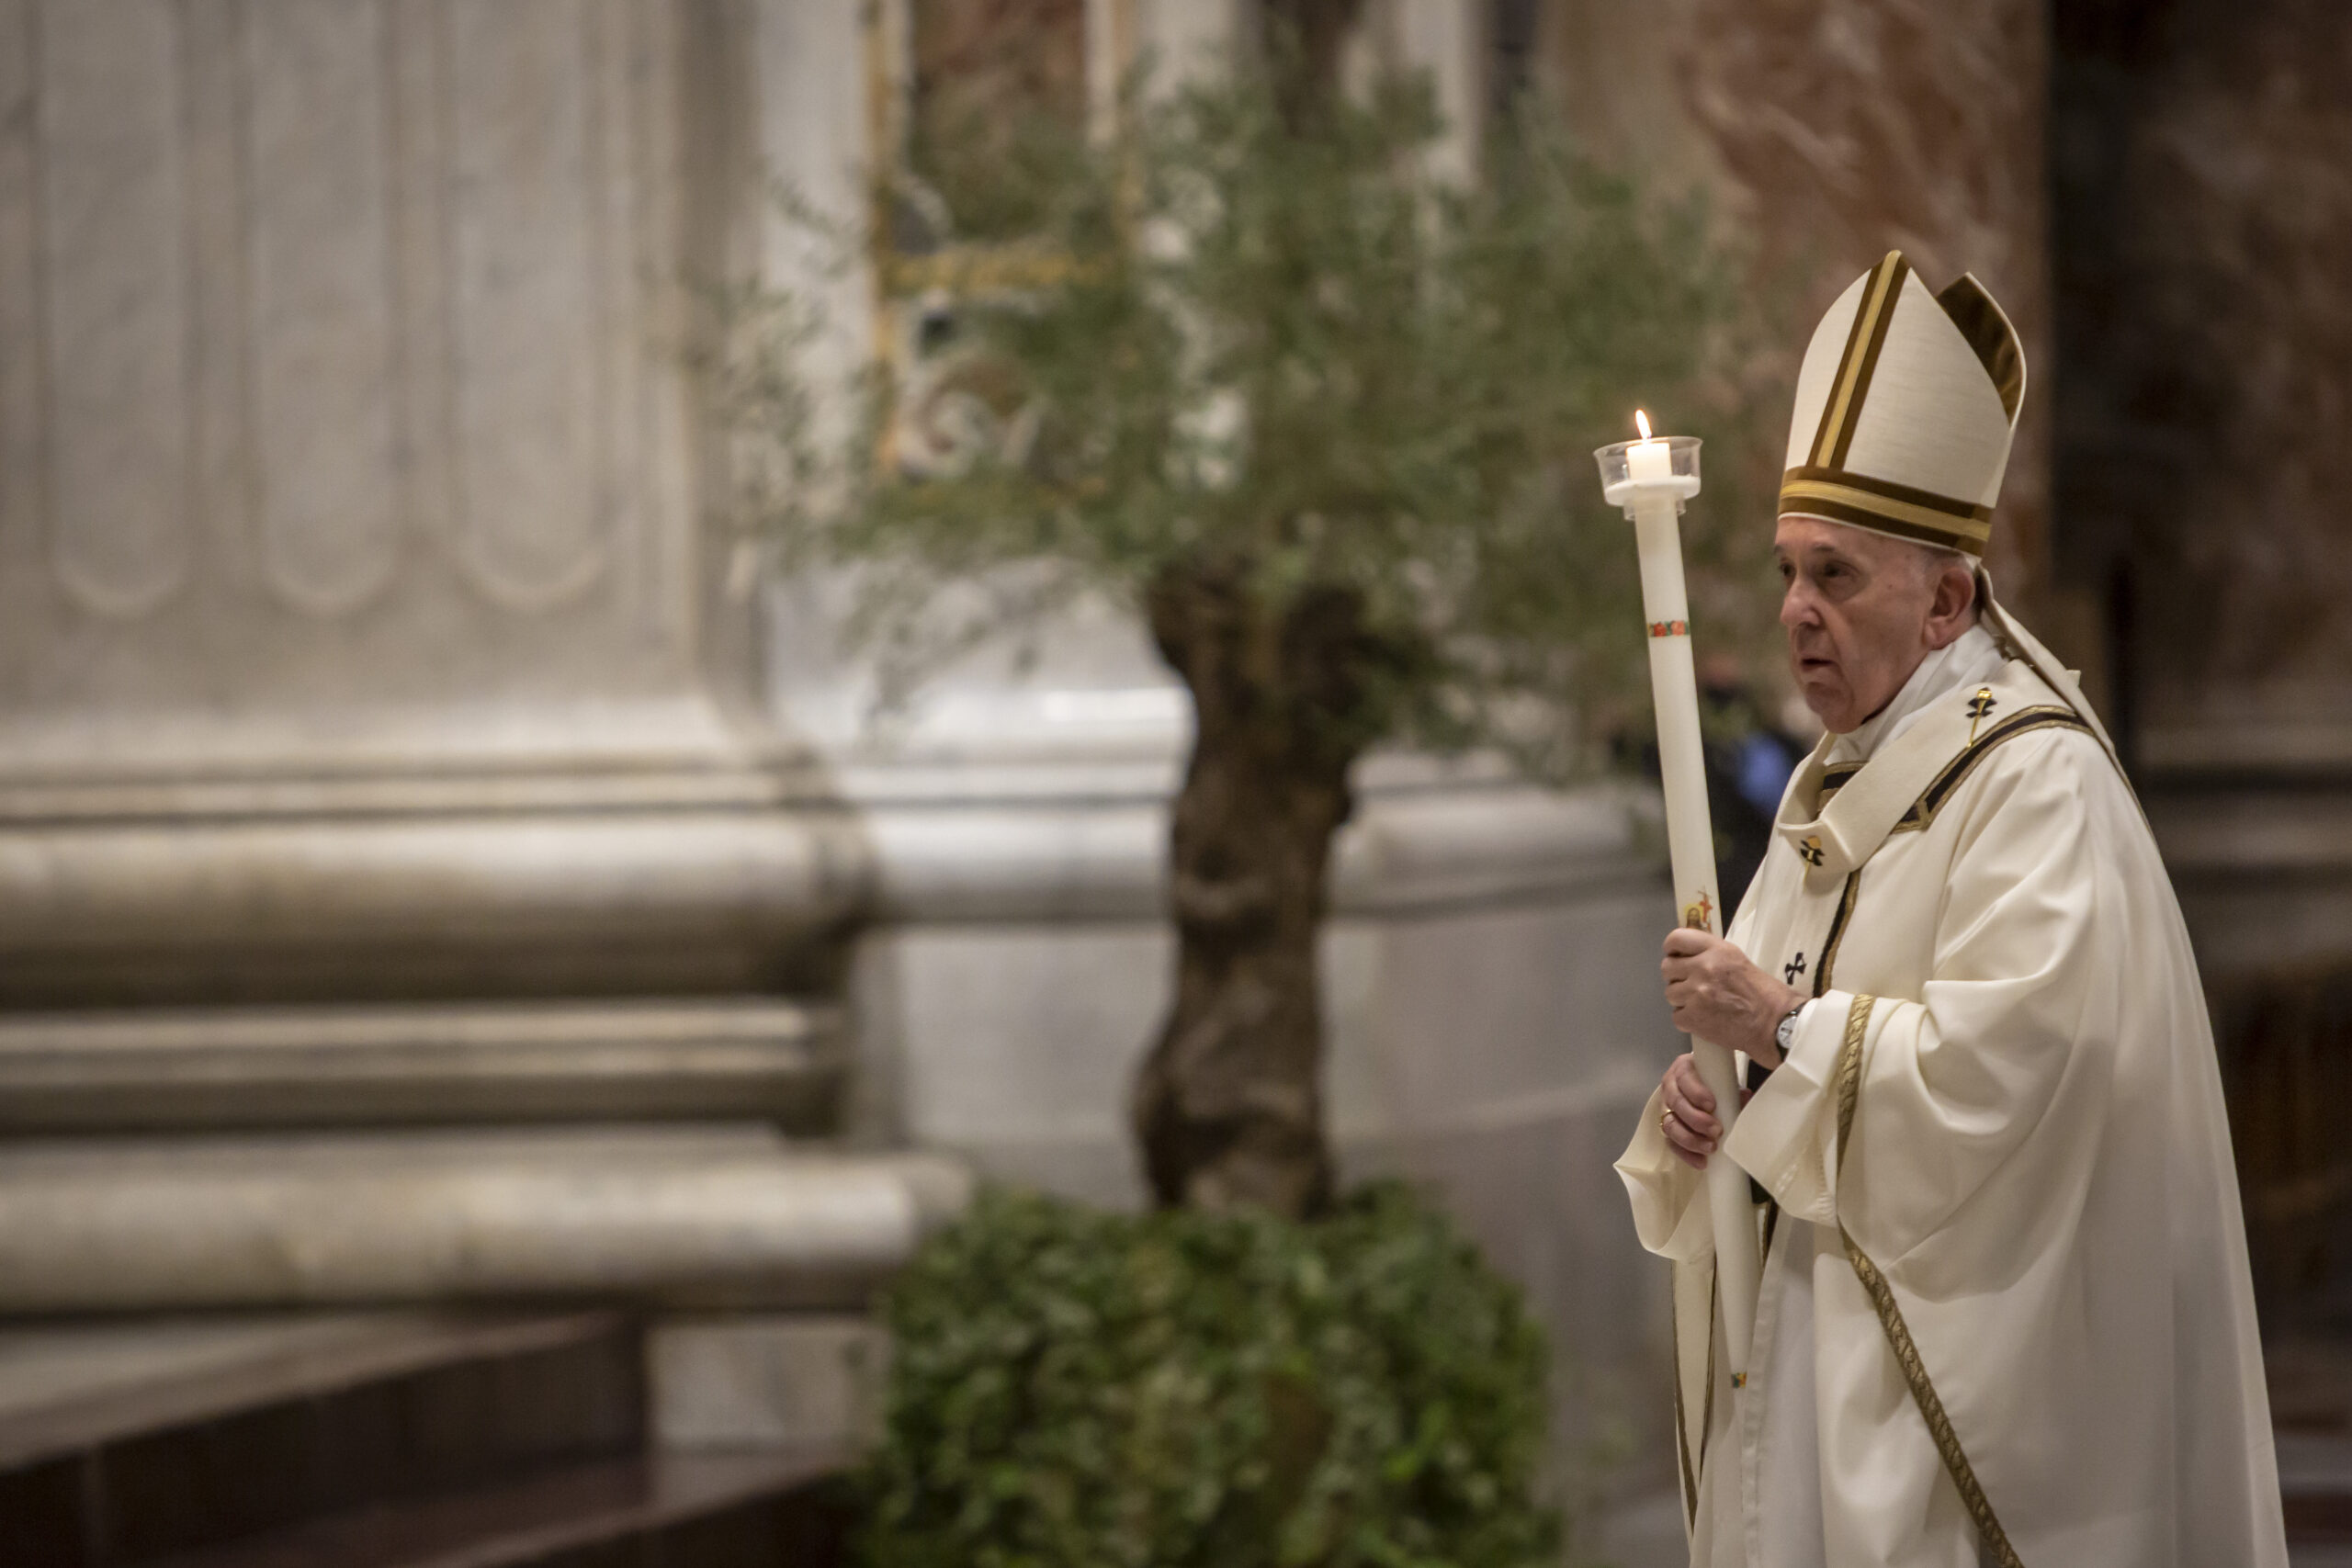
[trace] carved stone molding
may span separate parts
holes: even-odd
[[[806,1136],[826,1132],[847,1056],[840,1009],[759,996],[659,999],[257,1008],[138,1009],[0,1014],[0,1130],[12,1136],[290,1126],[763,1117]]]
[[[444,0],[437,11],[447,235],[451,422],[458,557],[474,585],[500,604],[535,611],[581,593],[606,569],[616,459],[611,409],[627,399],[615,373],[633,344],[605,342],[605,321],[630,314],[615,309],[616,243],[627,232],[628,190],[610,188],[628,164],[628,75],[614,69],[616,7],[601,0],[552,0],[525,7],[495,0]]]
[[[690,700],[747,706],[752,678],[746,611],[726,599],[706,559],[712,466],[695,416],[684,281],[726,276],[732,224],[762,201],[734,62],[752,18],[689,0],[0,0],[0,734],[12,764],[22,735],[87,735],[91,767],[160,731],[299,732],[304,754],[331,761],[390,726],[450,756],[557,708],[586,716],[581,745],[605,753],[633,741],[628,712]]]
[[[0,1150],[0,1314],[577,1297],[696,1305],[855,1306],[970,1200],[972,1179],[959,1163],[937,1155],[805,1153],[771,1127],[723,1122],[707,1127],[421,1131],[323,1137],[296,1134],[238,1138],[31,1142]]]
[[[391,394],[400,369],[393,306],[399,288],[391,246],[390,20],[380,0],[242,14],[243,232],[248,284],[243,352],[249,368],[254,509],[267,581],[287,604],[322,616],[353,611],[384,590],[396,570],[405,509]]]
[[[89,6],[64,0],[17,0],[6,18],[8,51],[22,47],[30,64],[30,133],[38,142],[32,266],[40,341],[30,345],[38,374],[38,418],[45,434],[40,497],[51,565],[61,586],[91,614],[119,617],[141,616],[164,603],[187,581],[193,546],[188,511],[190,435],[187,193],[179,139],[187,92],[180,11],[157,2]]]
[[[661,165],[664,8],[631,0],[335,0],[287,9],[234,0],[0,0],[0,203],[17,233],[0,240],[0,349],[24,364],[0,389],[0,425],[11,454],[35,457],[39,482],[0,495],[9,521],[34,513],[57,583],[85,613],[140,620],[189,592],[207,604],[245,569],[282,604],[314,616],[345,616],[391,593],[434,547],[485,601],[509,612],[542,613],[606,582],[647,531],[649,357],[670,354],[649,313],[648,283],[677,270],[647,176]]]

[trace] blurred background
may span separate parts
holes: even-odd
[[[1128,616],[1081,606],[1027,649],[959,659],[877,729],[871,662],[841,651],[842,585],[786,570],[729,527],[731,449],[690,366],[700,286],[753,276],[820,302],[819,358],[894,366],[923,440],[939,259],[970,239],[917,203],[842,257],[781,216],[774,191],[855,213],[876,170],[937,171],[973,113],[1112,118],[1129,71],[1218,72],[1263,25],[1247,0],[0,0],[0,1539],[11,1565],[206,1562],[831,1562],[837,1475],[875,1423],[885,1358],[871,1295],[990,1176],[1114,1207],[1140,1202],[1127,1088],[1170,997],[1165,808],[1189,739],[1189,701]],[[1989,563],[2005,596],[2085,677],[2124,748],[2198,942],[2229,1088],[2300,1563],[2352,1540],[2352,1144],[2327,1130],[2352,1078],[2352,556],[2336,494],[2352,475],[2352,11],[2323,0],[1337,0],[1288,9],[1333,35],[1345,73],[1428,72],[1464,181],[1511,115],[1558,116],[1600,163],[1666,196],[1694,193],[1753,275],[1770,418],[1818,310],[1891,246],[1936,282],[1973,270],[2018,321],[2034,375]],[[1637,779],[1545,791],[1496,764],[1380,753],[1361,767],[1322,951],[1329,1118],[1346,1174],[1403,1173],[1436,1192],[1551,1333],[1560,1471],[1599,1496],[1592,1544],[1633,1568],[1680,1560],[1667,1432],[1665,1278],[1635,1247],[1611,1163],[1676,1042],[1653,987],[1666,888]],[[1808,743],[1765,649],[1743,645],[1710,678],[1749,743],[1724,758],[1726,810]]]

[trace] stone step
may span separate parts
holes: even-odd
[[[725,997],[665,1000],[141,1010],[0,1014],[0,1134],[374,1124],[763,1117],[798,1134],[831,1128],[846,1065],[838,1008],[773,998]]]
[[[389,1313],[93,1323],[0,1331],[0,1533],[11,1568],[99,1568],[153,1561],[348,1511],[503,1483],[515,1476],[637,1455],[646,1438],[648,1402],[640,1332],[624,1314],[594,1312],[532,1317]]]
[[[842,1561],[850,1516],[835,1477],[848,1457],[835,1448],[735,1454],[654,1455],[573,1466],[487,1488],[331,1516],[266,1537],[156,1562],[153,1568],[832,1568]]]
[[[650,1438],[658,1448],[679,1452],[792,1448],[818,1442],[861,1450],[879,1438],[885,1422],[890,1349],[888,1333],[870,1314],[801,1313],[668,1314],[649,1323],[646,1347]]]
[[[0,1147],[0,1314],[580,1300],[723,1308],[862,1304],[929,1232],[968,1201],[970,1176],[954,1160],[922,1154],[866,1154],[790,1143],[772,1125],[702,1124],[429,1130],[32,1141]]]

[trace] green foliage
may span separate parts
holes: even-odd
[[[1401,1187],[1359,1192],[1325,1220],[1301,1226],[1260,1213],[1124,1215],[998,1191],[931,1243],[891,1290],[888,1312],[896,1344],[886,1440],[866,1478],[873,1506],[863,1546],[870,1568],[1509,1568],[1554,1560],[1557,1523],[1530,1492],[1544,1448],[1546,1350],[1515,1289],[1488,1271],[1473,1247]]]
[[[856,562],[865,594],[861,629],[908,667],[1004,629],[1025,627],[1082,593],[1135,604],[1165,570],[1210,559],[1239,563],[1272,612],[1308,588],[1359,595],[1370,630],[1394,654],[1365,716],[1374,734],[1440,747],[1498,742],[1557,773],[1590,759],[1582,740],[1638,692],[1643,655],[1634,552],[1626,523],[1600,502],[1590,449],[1625,436],[1637,400],[1665,427],[1710,436],[1709,495],[1688,523],[1702,605],[1712,605],[1702,568],[1769,529],[1730,530],[1749,421],[1733,378],[1739,276],[1697,206],[1661,207],[1577,155],[1541,112],[1492,138],[1484,177],[1464,183],[1439,173],[1440,124],[1425,81],[1397,79],[1299,111],[1269,72],[1244,71],[1167,93],[1131,88],[1116,137],[1045,146],[1050,122],[1023,123],[1019,156],[993,159],[963,204],[991,231],[1015,209],[1034,230],[1024,244],[939,252],[924,272],[949,367],[918,385],[903,362],[871,368],[865,424],[843,445],[818,449],[795,367],[813,318],[788,299],[738,313],[717,384],[752,457],[746,518],[773,540],[787,568]],[[894,434],[914,419],[959,433],[951,459],[914,463]],[[953,215],[960,197],[952,184],[922,194]]]

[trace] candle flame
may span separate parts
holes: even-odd
[[[1652,439],[1652,431],[1645,412],[1637,408],[1634,418],[1641,439],[1646,441]]]

